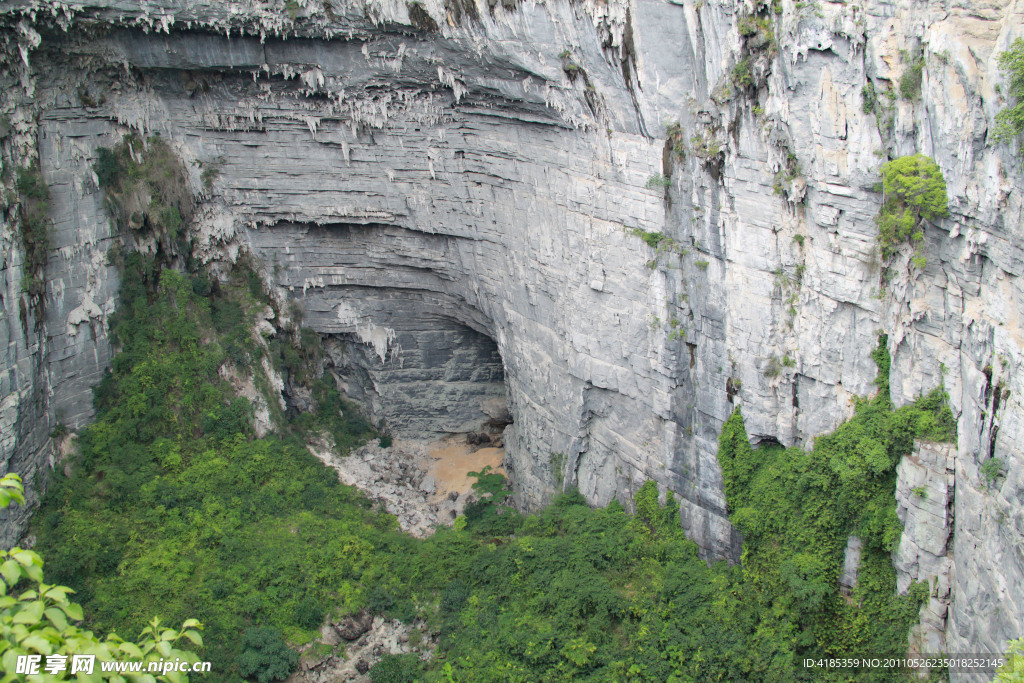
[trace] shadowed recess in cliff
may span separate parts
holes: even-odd
[[[493,338],[493,322],[469,301],[474,284],[459,274],[458,238],[416,232],[388,225],[335,224],[316,226],[285,223],[251,232],[252,246],[279,287],[301,307],[305,324],[325,335],[324,349],[328,366],[345,392],[365,405],[372,416],[395,434],[415,438],[427,438],[441,434],[474,432],[511,422],[506,397],[504,368],[498,347]]]

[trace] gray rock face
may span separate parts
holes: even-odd
[[[905,529],[898,547],[893,554],[893,562],[897,572],[897,590],[905,594],[912,582],[921,581],[928,585],[930,595],[920,610],[920,624],[911,629],[911,650],[922,655],[946,652],[946,629],[954,567],[954,552],[948,543],[954,527],[953,507],[955,484],[956,451],[949,444],[917,443],[914,452],[901,460],[897,470],[897,514]]]
[[[1020,34],[1021,0],[951,4],[873,0],[859,4],[782,2],[770,36],[740,37],[736,22],[751,8],[732,0],[668,3],[647,0],[481,6],[479,22],[449,14],[437,0],[422,5],[439,27],[436,33],[413,27],[405,2],[299,4],[294,18],[280,5],[250,2],[80,0],[35,26],[70,25],[70,34],[7,30],[33,67],[24,74],[15,69],[1,103],[18,130],[4,159],[25,159],[36,148],[53,192],[57,247],[48,265],[44,334],[25,332],[17,320],[21,259],[10,214],[4,217],[0,343],[0,463],[27,474],[48,466],[47,434],[58,419],[75,428],[89,415],[88,392],[111,354],[102,323],[113,307],[116,277],[103,258],[110,232],[88,160],[130,128],[165,135],[194,170],[201,254],[215,264],[251,250],[279,296],[299,302],[309,324],[334,337],[337,376],[398,429],[443,431],[487,420],[486,405],[507,395],[506,465],[524,505],[546,502],[560,480],[599,504],[630,496],[648,478],[681,497],[681,521],[708,556],[738,558],[739,540],[728,523],[715,451],[721,424],[740,403],[752,439],[802,445],[852,414],[852,397],[872,392],[875,367],[869,356],[880,329],[889,333],[893,399],[900,405],[943,383],[958,419],[951,607],[945,633],[950,652],[996,652],[1024,631],[1024,505],[1022,382],[1022,175],[1011,149],[987,144],[987,131],[1001,102],[996,56]],[[950,215],[924,231],[924,267],[911,266],[909,245],[884,277],[876,243],[879,196],[873,190],[883,158],[918,152],[934,157],[947,181]],[[864,107],[864,87],[895,87],[917,52],[925,59],[920,96]],[[1006,462],[1006,476],[989,486],[979,467],[992,456]],[[634,231],[660,232],[673,240],[651,248]],[[734,67],[744,59],[752,85],[732,85]],[[7,542],[25,526],[23,516],[3,526]],[[200,165],[217,169],[211,191],[200,180]],[[128,28],[91,33],[89,26],[115,21]],[[922,553],[934,545],[911,532]]]
[[[863,543],[859,537],[851,535],[848,540],[844,555],[844,559],[843,572],[839,579],[839,583],[842,589],[849,591],[855,588],[857,584],[857,579]]]

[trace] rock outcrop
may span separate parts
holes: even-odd
[[[111,356],[103,322],[114,306],[116,274],[104,258],[112,237],[89,160],[129,129],[166,137],[192,169],[201,257],[215,263],[253,252],[279,296],[296,300],[308,324],[335,337],[337,376],[400,430],[474,430],[490,418],[485,406],[507,393],[506,467],[525,506],[541,504],[560,486],[577,486],[592,503],[625,500],[648,478],[681,498],[681,522],[709,557],[738,558],[739,539],[728,523],[715,451],[720,426],[739,402],[752,439],[802,445],[852,414],[851,397],[871,393],[876,369],[869,355],[881,330],[889,333],[893,399],[900,405],[943,383],[958,419],[951,600],[945,635],[950,652],[996,652],[1024,631],[1023,452],[1022,171],[1012,149],[990,143],[987,132],[1002,101],[997,55],[1021,34],[1023,3],[890,1],[747,4],[731,0],[508,3],[444,2],[231,2],[80,0],[65,3],[0,1],[8,63],[0,109],[13,126],[2,144],[5,166],[38,156],[51,189],[55,239],[42,314],[18,313],[23,266],[11,209],[2,218],[0,405],[0,463],[28,475],[50,466],[47,435],[58,421],[74,429],[89,416],[88,390]],[[949,187],[949,216],[927,228],[916,266],[909,247],[884,265],[876,248],[877,174],[883,159],[919,152],[935,158]],[[991,457],[1005,463],[1005,475],[991,483],[980,470]],[[9,543],[25,525],[20,517],[3,526]]]
[[[948,544],[954,528],[953,508],[955,485],[955,451],[949,444],[918,443],[913,453],[902,460],[897,468],[897,514],[905,528],[892,560],[897,571],[897,590],[905,594],[913,581],[927,584],[928,596],[921,608],[919,624],[911,630],[911,651],[923,655],[947,652],[945,635],[955,562],[953,549]]]

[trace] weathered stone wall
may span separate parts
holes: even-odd
[[[467,330],[495,341],[515,423],[506,435],[507,463],[523,502],[540,504],[554,492],[555,466],[594,503],[625,499],[648,478],[682,497],[682,523],[710,556],[737,558],[738,540],[727,521],[715,450],[721,423],[740,402],[751,438],[801,445],[851,415],[851,397],[872,392],[875,367],[869,356],[880,330],[889,333],[893,399],[901,404],[943,383],[958,419],[952,600],[946,635],[949,651],[996,651],[1024,630],[1022,414],[1021,165],[1008,148],[988,145],[986,133],[999,106],[997,54],[1021,33],[1023,3],[945,2],[792,3],[759,10],[773,34],[739,35],[738,19],[759,8],[735,2],[623,2],[479,7],[479,20],[457,16],[433,0],[422,3],[438,26],[437,33],[412,27],[405,3],[301,4],[293,19],[281,4],[163,1],[146,4],[96,1],[36,22],[71,24],[33,49],[44,173],[68,199],[55,201],[54,217],[73,249],[51,263],[47,343],[36,349],[10,322],[4,369],[20,368],[12,387],[53,397],[44,421],[53,422],[56,404],[88,414],[82,392],[110,355],[99,324],[96,340],[68,319],[101,321],[113,305],[114,275],[101,259],[107,222],[86,159],[128,127],[168,137],[193,169],[194,188],[205,196],[198,225],[208,259],[230,258],[242,247],[256,252],[280,295],[300,301],[316,328],[366,343],[367,376],[379,403],[413,405],[424,396],[398,389],[405,381],[435,393]],[[875,240],[878,169],[885,158],[916,152],[935,157],[948,184],[950,216],[925,232],[923,269],[911,266],[909,247],[885,279]],[[5,408],[20,437],[3,442],[3,459],[22,472],[37,466],[46,435],[22,413]],[[495,363],[482,342],[469,342],[462,370],[481,361],[489,369],[466,385],[472,395],[444,394],[444,405],[475,405],[498,393]],[[862,89],[894,86],[919,55],[923,62],[921,96],[865,113]],[[676,242],[658,254],[628,229],[663,232]],[[989,487],[979,468],[991,456],[1007,462],[1007,474]],[[8,266],[4,307],[10,320],[17,272]],[[750,86],[733,84],[734,67],[745,58]],[[116,18],[126,28],[93,33],[89,26]],[[201,165],[218,169],[209,193],[200,179]],[[440,424],[422,414],[409,428]],[[451,424],[481,418],[470,409]]]

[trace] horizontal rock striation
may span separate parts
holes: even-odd
[[[720,425],[739,403],[753,440],[803,445],[851,415],[853,397],[872,393],[876,370],[870,356],[881,330],[889,334],[893,399],[900,405],[942,384],[958,417],[951,600],[945,635],[950,652],[996,652],[1024,631],[1022,412],[1022,180],[1020,159],[986,137],[1001,100],[996,56],[1020,34],[1022,2],[777,3],[780,11],[726,0],[496,5],[425,1],[413,15],[404,3],[268,3],[122,2],[89,0],[21,19],[18,2],[3,2],[9,46],[23,45],[29,66],[2,101],[37,151],[52,192],[57,247],[48,264],[44,334],[33,336],[16,323],[20,255],[8,214],[4,243],[3,463],[27,474],[45,464],[46,437],[61,406],[73,428],[89,414],[84,392],[110,357],[102,322],[113,306],[116,277],[103,258],[111,233],[88,161],[128,129],[166,136],[188,164],[201,202],[195,227],[202,257],[215,263],[253,252],[278,295],[299,302],[307,323],[333,338],[335,370],[397,430],[442,432],[480,423],[486,402],[507,394],[506,464],[524,505],[540,505],[561,485],[577,485],[592,503],[625,500],[648,478],[681,497],[681,521],[708,556],[738,559],[739,539],[728,523],[716,453]],[[878,172],[884,159],[919,152],[935,158],[949,188],[949,216],[927,227],[916,266],[910,246],[883,264],[877,248]],[[1006,465],[991,482],[980,467],[994,457]],[[5,159],[29,156],[9,140]]]

